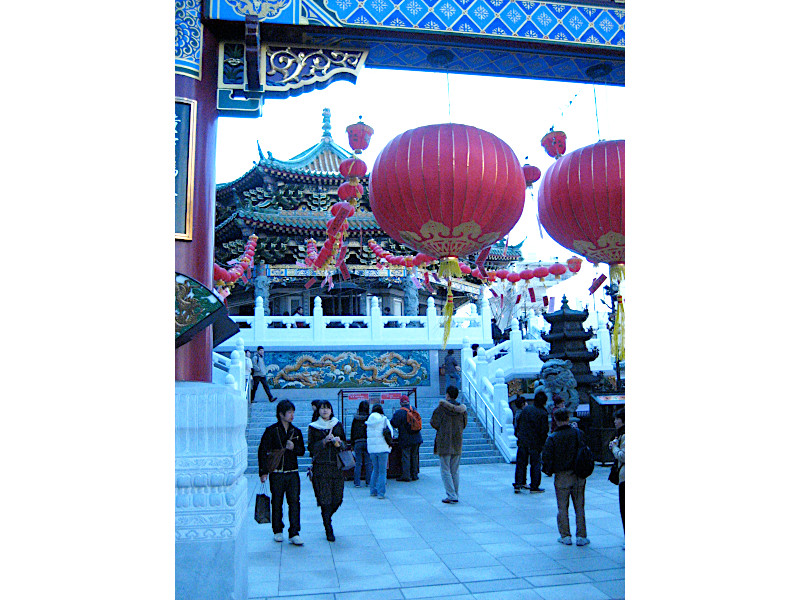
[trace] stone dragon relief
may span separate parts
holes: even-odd
[[[309,354],[294,354],[282,368],[275,364],[270,364],[267,368],[270,385],[283,388],[321,388],[358,386],[367,387],[389,387],[423,385],[429,381],[429,367],[427,351],[411,351],[408,357],[392,351],[379,354],[375,352],[367,352],[359,354],[352,352],[342,352],[337,355],[325,354],[317,358]]]

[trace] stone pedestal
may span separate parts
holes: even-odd
[[[247,576],[247,549],[246,528],[243,524],[247,507],[247,482],[244,475],[247,463],[247,447],[245,433],[247,414],[247,401],[230,386],[195,382],[175,382],[175,470],[176,475],[175,536],[175,600],[246,600],[248,595]]]

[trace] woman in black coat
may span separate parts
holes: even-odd
[[[312,459],[312,484],[317,501],[321,509],[323,523],[328,541],[335,541],[332,525],[332,516],[343,502],[344,476],[338,465],[338,453],[345,448],[345,432],[342,423],[334,417],[331,404],[326,399],[317,403],[308,432],[308,446]]]

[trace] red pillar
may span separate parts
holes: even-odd
[[[213,256],[215,197],[215,172],[217,121],[216,96],[218,43],[207,27],[203,27],[202,80],[175,74],[175,96],[197,100],[197,112],[193,207],[193,232],[191,241],[175,240],[175,271],[190,276],[211,289]],[[175,351],[175,381],[192,381],[211,382],[212,372],[211,362],[212,342],[212,333],[210,326]]]

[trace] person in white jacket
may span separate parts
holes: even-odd
[[[387,427],[392,430],[389,419],[385,416],[381,404],[375,404],[372,408],[371,413],[366,421],[367,437],[367,448],[373,468],[370,483],[370,496],[376,496],[380,499],[385,499],[388,459],[391,448],[384,438],[383,430]]]

